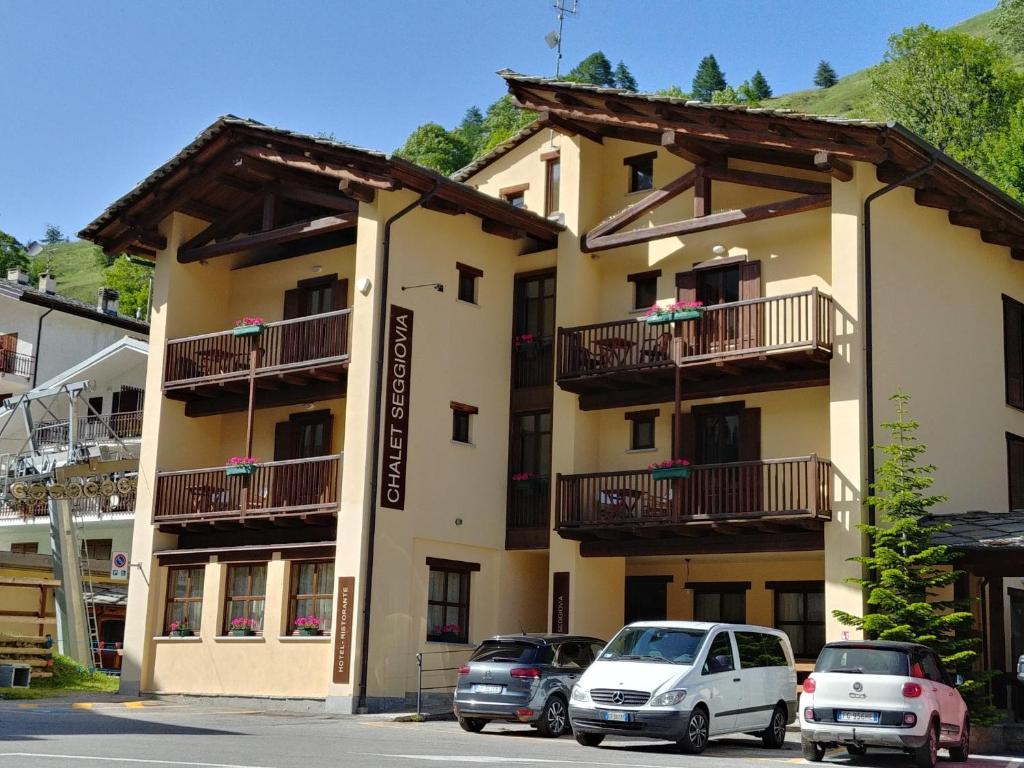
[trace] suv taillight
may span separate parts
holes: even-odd
[[[513,678],[538,679],[541,677],[541,671],[537,668],[529,667],[531,668],[515,668],[511,670],[509,674]]]
[[[902,691],[902,695],[906,698],[916,698],[921,696],[923,691],[922,686],[917,683],[909,682],[903,684]]]
[[[811,677],[809,677],[804,680],[802,690],[806,693],[814,693],[816,689],[816,685],[815,680]]]
[[[464,676],[470,674],[470,666],[467,664],[462,664],[458,669],[458,676]]]

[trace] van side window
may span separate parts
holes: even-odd
[[[713,639],[702,670],[702,674],[713,674],[731,671],[735,669],[735,664],[728,632],[721,632]]]
[[[742,669],[761,667],[788,666],[781,639],[773,635],[757,632],[734,632],[740,659],[740,665]]]

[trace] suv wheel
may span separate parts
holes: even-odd
[[[687,719],[686,727],[683,737],[678,741],[678,745],[682,752],[689,754],[701,754],[707,745],[709,729],[708,711],[701,705],[694,708]]]
[[[475,718],[467,718],[459,717],[458,722],[461,728],[467,732],[478,733],[482,731],[487,722],[485,719]]]
[[[932,723],[928,729],[927,740],[922,746],[916,748],[913,753],[914,761],[918,768],[935,768],[937,763],[938,741],[938,724]]]
[[[806,735],[801,739],[801,745],[802,755],[804,759],[810,762],[820,762],[823,760],[826,750],[824,745],[810,740]]]
[[[849,755],[851,756],[858,757],[866,755],[867,751],[867,746],[849,745],[846,748]]]
[[[569,720],[565,701],[559,696],[551,696],[545,705],[536,724],[538,732],[545,737],[559,737],[569,729]]]
[[[949,754],[952,761],[957,762],[965,762],[969,759],[970,743],[970,724],[966,716],[961,730],[960,739],[957,747],[949,747]]]
[[[605,734],[595,733],[589,733],[579,732],[574,734],[578,743],[584,746],[591,747],[597,747],[601,744],[605,737]]]
[[[771,749],[778,749],[782,747],[785,741],[787,720],[785,707],[781,705],[777,705],[773,711],[769,725],[762,735],[762,742],[765,747]]]

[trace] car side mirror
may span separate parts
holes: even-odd
[[[1021,655],[1017,661],[1017,680],[1022,683],[1024,683],[1024,655]]]

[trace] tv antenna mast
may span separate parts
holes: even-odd
[[[562,57],[562,47],[563,27],[566,14],[573,16],[577,15],[578,11],[578,0],[572,0],[571,9],[567,4],[569,0],[555,0],[553,6],[558,13],[558,30],[550,32],[545,36],[545,40],[550,48],[557,48],[557,53],[555,78],[559,77],[560,73],[560,65]]]

